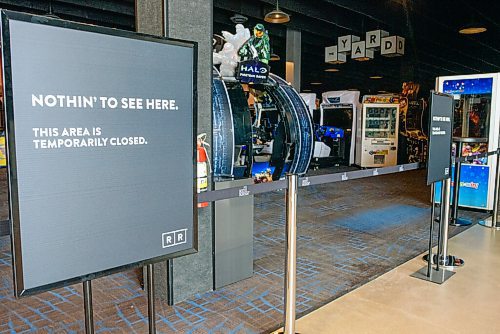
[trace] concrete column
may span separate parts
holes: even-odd
[[[286,34],[286,81],[291,83],[296,90],[300,92],[301,88],[301,32],[296,30],[291,29],[287,29]]]
[[[165,36],[164,21],[164,0],[136,0],[136,31],[142,33],[158,36]]]
[[[163,0],[136,0],[135,6],[136,26],[136,31],[142,33],[158,36],[164,36],[164,9]],[[154,267],[155,278],[154,280],[156,297],[168,303],[168,264],[165,260],[164,262],[156,263]],[[146,271],[144,267],[143,273],[144,283],[146,283]]]
[[[212,75],[212,65],[213,5],[212,0],[136,0],[136,23],[137,31],[150,34],[161,35],[172,38],[189,40],[198,42],[198,126],[197,133],[207,133],[207,142],[211,144],[212,138]],[[173,302],[177,303],[190,297],[197,293],[213,290],[213,255],[212,204],[208,207],[200,209],[198,219],[198,253],[186,256],[170,261],[170,272],[168,272],[166,263],[155,264],[155,282],[157,297],[167,301],[168,274],[171,274]]]
[[[168,37],[198,41],[198,134],[207,132],[207,142],[211,144],[212,138],[212,49],[213,27],[213,0],[166,0],[166,28]],[[208,207],[200,209],[198,219],[198,253],[173,260],[173,299],[175,303],[182,301],[196,294],[208,291],[213,289],[213,253],[212,204]]]

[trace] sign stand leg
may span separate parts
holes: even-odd
[[[92,299],[92,293],[91,280],[88,280],[83,282],[83,292],[84,302],[85,324],[85,333],[88,334],[94,334],[93,310]]]
[[[146,266],[147,270],[147,286],[148,308],[149,330],[149,334],[156,334],[156,323],[155,308],[154,276],[154,264],[149,264]]]
[[[450,216],[450,200],[451,180],[447,178],[443,183],[443,192],[441,216],[441,225],[440,227],[441,235],[438,260],[440,266],[441,266],[445,269],[452,269],[459,266],[463,265],[464,261],[452,255],[448,254],[448,232],[449,224],[448,224]],[[455,265],[455,262],[460,262],[460,265]]]
[[[286,252],[287,256],[285,266],[285,303],[284,326],[284,334],[295,334],[296,288],[296,247],[297,203],[298,181],[298,175],[294,174],[287,174],[288,186],[286,190],[286,230],[287,234],[286,239]]]
[[[432,192],[431,190],[432,197],[431,218],[430,226],[429,241],[428,252],[428,256],[427,261],[428,259],[427,273],[426,275],[429,279],[431,276],[431,271],[433,255],[432,250],[433,234],[435,215],[435,184],[434,182],[432,185]]]
[[[497,230],[500,230],[500,226],[498,223],[498,215],[499,203],[498,205],[500,186],[500,155],[497,151],[496,168],[495,182],[494,195],[494,199],[492,216],[478,222],[479,225]]]
[[[442,181],[442,194],[440,210],[440,230],[438,234],[438,251],[436,255],[437,260],[435,269],[432,269],[433,254],[432,253],[432,243],[435,207],[435,183],[433,183],[432,190],[432,194],[431,223],[429,241],[429,252],[427,258],[427,266],[412,274],[411,277],[417,278],[439,284],[443,283],[456,273],[445,269],[444,265],[440,263],[442,254],[447,252],[448,228],[448,224],[443,222],[448,222],[450,206],[449,205],[450,189],[451,183],[449,178],[445,181]]]
[[[446,261],[448,249],[448,227],[450,207],[450,200],[451,180],[447,178],[442,184],[442,206],[440,218],[440,233],[441,237],[440,243],[438,246],[438,261],[440,266],[444,266],[447,264]]]

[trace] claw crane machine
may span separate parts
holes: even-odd
[[[361,119],[358,118],[358,128],[356,142],[356,164],[361,167],[384,167],[397,165],[399,124],[399,116],[400,100],[398,96],[386,95],[371,95],[363,97],[363,103],[361,115]]]
[[[500,116],[500,96],[498,86],[498,81],[500,77],[500,73],[438,77],[436,81],[436,87],[439,92],[453,95],[455,103],[453,131],[453,155],[472,156],[487,152],[497,150],[499,142]],[[470,162],[462,163],[460,171],[459,192],[459,206],[477,209],[493,210],[496,161],[495,157],[475,159]],[[436,198],[440,199],[441,194],[440,187],[436,187]],[[452,166],[452,175],[454,175],[454,166]]]

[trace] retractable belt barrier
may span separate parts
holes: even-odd
[[[309,176],[300,178],[295,174],[287,174],[286,179],[272,182],[249,185],[242,187],[237,187],[225,189],[209,191],[198,194],[198,202],[214,202],[233,198],[237,198],[285,189],[286,209],[286,241],[285,245],[286,251],[284,283],[285,281],[284,298],[285,302],[284,309],[284,331],[281,333],[290,334],[295,334],[296,268],[296,253],[297,207],[297,195],[299,187],[304,187],[346,181],[415,170],[421,167],[421,163],[412,163],[387,167],[368,169],[313,176]]]
[[[299,187],[304,187],[345,181],[395,173],[416,170],[423,166],[421,163],[412,163],[386,167],[352,171],[329,174],[313,176],[308,176],[299,178]],[[267,183],[254,184],[242,187],[237,187],[225,189],[208,191],[198,194],[198,202],[210,202],[259,194],[278,190],[287,189],[288,185],[287,180],[280,180]]]

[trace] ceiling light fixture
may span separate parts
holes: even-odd
[[[483,32],[487,31],[487,28],[479,24],[467,24],[466,26],[462,27],[459,29],[459,33],[462,34],[468,35],[475,34],[483,33]]]
[[[230,20],[235,24],[243,24],[247,22],[248,20],[248,18],[247,17],[240,14],[235,14],[234,16],[230,17]]]
[[[373,75],[375,76],[371,76],[368,78],[373,79],[381,79],[384,77],[379,75]]]
[[[309,84],[314,85],[322,85],[322,83],[320,82],[312,82]]]
[[[339,69],[335,68],[328,68],[323,71],[327,72],[339,72]]]
[[[272,53],[270,57],[270,61],[279,61],[281,59],[279,55]]]
[[[302,92],[311,92],[311,90],[309,89],[306,89],[302,90]]]
[[[266,14],[264,20],[265,21],[269,23],[273,23],[277,24],[286,23],[290,21],[290,16],[286,13],[280,10],[279,7],[279,0],[277,0],[276,3],[276,9]]]

